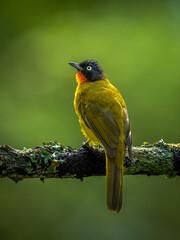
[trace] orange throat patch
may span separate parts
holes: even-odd
[[[76,75],[76,80],[78,83],[82,83],[87,81],[86,77],[79,71],[78,72]]]

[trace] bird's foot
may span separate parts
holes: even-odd
[[[92,152],[94,150],[93,146],[89,144],[89,141],[84,142],[82,144],[82,148],[86,148],[85,149]]]

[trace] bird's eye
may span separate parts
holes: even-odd
[[[90,71],[92,70],[92,67],[91,66],[87,66],[87,70]]]

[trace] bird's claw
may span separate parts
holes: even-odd
[[[88,141],[82,143],[82,147],[90,151],[93,151],[94,150],[92,146],[90,145]]]

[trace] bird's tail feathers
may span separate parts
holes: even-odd
[[[106,168],[107,186],[107,207],[109,211],[114,212],[119,212],[122,206],[122,193],[123,175],[123,166],[122,168],[118,168],[114,159],[111,159],[107,154],[106,159]]]

